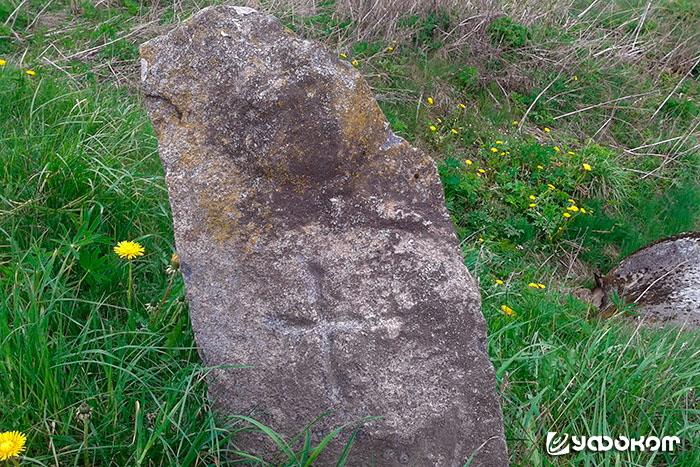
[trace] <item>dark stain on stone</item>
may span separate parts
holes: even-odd
[[[192,270],[189,264],[185,262],[184,263],[180,257],[180,269],[182,273],[183,277],[184,280],[188,281],[192,279],[191,274],[192,274]]]

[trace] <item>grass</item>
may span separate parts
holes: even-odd
[[[700,6],[684,0],[653,2],[610,0],[601,2],[534,3],[479,10],[446,2],[380,3],[373,11],[352,2],[296,3],[272,2],[265,4],[301,35],[323,41],[353,62],[368,79],[395,131],[436,158],[468,268],[479,279],[489,331],[489,351],[497,374],[512,465],[694,466],[700,464],[700,359],[698,332],[673,328],[649,329],[624,318],[634,310],[621,304],[621,316],[603,320],[570,293],[648,241],[700,227],[699,78],[697,59]],[[20,5],[19,0],[0,0],[0,97],[0,369],[0,430],[22,430],[29,438],[22,465],[265,465],[255,454],[236,448],[240,431],[261,431],[275,440],[283,453],[273,465],[308,466],[323,446],[312,446],[304,431],[287,439],[246,416],[225,417],[212,410],[206,397],[205,369],[196,353],[180,274],[167,268],[174,250],[171,217],[154,135],[139,97],[137,45],[187,16],[197,6],[178,2],[119,2],[108,5],[60,1]],[[676,452],[583,452],[561,457],[547,456],[543,442],[549,430],[577,435],[680,436],[684,443]],[[128,295],[129,264],[115,255],[112,247],[121,240],[139,241],[147,254],[133,261],[133,297]]]

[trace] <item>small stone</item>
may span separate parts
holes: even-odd
[[[695,328],[700,327],[700,253],[700,232],[688,232],[655,241],[637,250],[625,258],[602,279],[602,287],[606,295],[600,309],[605,316],[616,310],[609,297],[614,290],[627,303],[635,303],[639,308],[635,310],[649,322],[663,324],[671,322]]]
[[[175,239],[200,356],[206,366],[250,366],[212,370],[208,389],[217,409],[252,415],[276,431],[292,438],[324,413],[329,413],[309,429],[314,444],[333,429],[349,423],[315,462],[315,467],[335,466],[356,425],[362,419],[347,465],[462,467],[473,454],[472,466],[506,466],[508,459],[494,371],[486,350],[486,323],[481,313],[479,290],[465,266],[434,161],[393,134],[361,73],[321,45],[300,39],[272,16],[237,7],[217,6],[204,9],[165,35],[141,45],[142,80],[146,105],[156,133],[173,215]],[[234,441],[252,451],[265,450],[268,461],[278,454],[273,443],[251,432]]]

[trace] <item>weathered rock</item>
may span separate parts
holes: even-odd
[[[295,435],[322,413],[333,412],[311,428],[315,443],[332,428],[366,417],[381,416],[362,425],[351,453],[349,466],[419,466],[462,467],[473,453],[473,466],[503,466],[508,461],[494,373],[486,351],[486,330],[478,290],[464,265],[434,161],[393,134],[361,74],[321,45],[302,40],[271,16],[246,8],[218,6],[203,10],[167,34],[141,45],[142,79],[146,104],[157,135],[174,219],[175,238],[189,300],[192,323],[201,356],[206,365],[249,365],[256,368],[216,370],[208,391],[218,406],[236,414],[257,410],[260,420],[285,435]],[[314,466],[334,465],[352,431],[349,427]],[[253,449],[255,440],[243,439]]]
[[[639,249],[624,259],[603,278],[601,285],[606,297],[600,308],[604,315],[610,314],[615,309],[609,297],[613,290],[628,303],[633,302],[640,307],[634,310],[650,322],[663,323],[672,322],[693,327],[700,327],[700,232],[689,232],[657,240]]]

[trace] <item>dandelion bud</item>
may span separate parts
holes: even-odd
[[[85,403],[82,403],[76,410],[76,417],[84,423],[85,423],[91,418],[92,414],[92,408]]]

